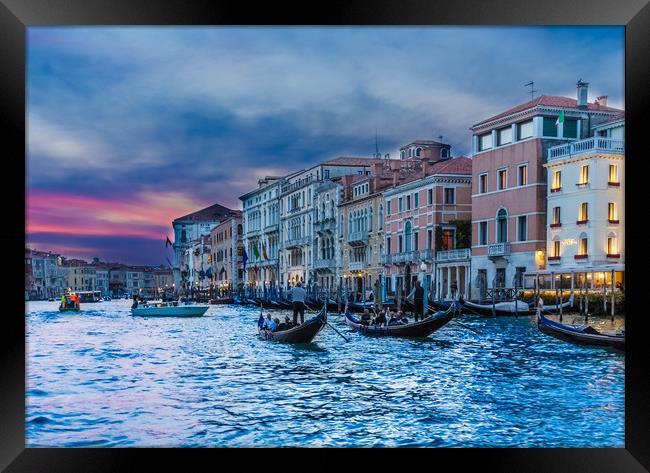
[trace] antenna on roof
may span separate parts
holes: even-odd
[[[381,155],[379,151],[378,144],[378,136],[377,127],[376,129],[375,146],[376,148],[375,153],[373,157],[376,158],[381,158]]]
[[[529,83],[523,85],[526,87],[529,86],[531,87],[530,93],[531,95],[531,101],[534,97],[534,93],[540,91],[534,89],[534,81],[530,81]]]

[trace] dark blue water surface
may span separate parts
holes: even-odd
[[[482,332],[479,336],[452,323],[423,340],[370,338],[349,332],[341,316],[330,314],[330,322],[351,340],[347,344],[331,328],[325,328],[310,345],[294,346],[259,340],[255,331],[259,309],[212,305],[203,318],[131,318],[129,300],[84,304],[81,313],[58,313],[56,301],[27,303],[27,443],[28,447],[171,446],[408,446],[459,447],[624,447],[624,355],[604,349],[581,347],[540,334],[532,318],[461,319]]]

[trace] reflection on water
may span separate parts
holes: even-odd
[[[309,344],[292,346],[259,340],[256,335],[257,309],[213,305],[202,319],[131,318],[129,300],[86,304],[80,313],[60,314],[53,302],[30,302],[27,306],[27,446],[103,447],[108,446],[367,446],[620,447],[624,446],[624,356],[616,352],[570,344],[539,333],[532,317],[465,320],[481,332],[480,336],[452,323],[425,339],[415,340],[364,337],[348,331],[341,316],[331,315],[329,321],[351,341],[347,343],[328,326]]]

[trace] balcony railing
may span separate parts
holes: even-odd
[[[381,263],[384,264],[417,263],[423,261],[432,261],[433,257],[433,252],[429,249],[424,249],[426,250],[403,252],[390,254],[386,254],[381,256]]]
[[[285,247],[288,248],[307,245],[310,241],[310,237],[302,237],[300,238],[294,238],[290,239],[285,242]]]
[[[357,245],[367,244],[368,240],[368,232],[366,231],[358,231],[356,232],[350,232],[349,235],[348,240],[350,244],[359,244]]]
[[[447,262],[465,260],[469,259],[471,255],[471,251],[468,247],[464,249],[457,249],[453,250],[441,251],[436,252],[436,262]]]
[[[505,242],[501,243],[493,244],[488,246],[488,257],[496,257],[509,255],[511,252],[511,248],[510,243]]]
[[[358,271],[363,269],[367,267],[367,262],[350,262],[349,265],[349,270],[352,271]]]
[[[308,176],[300,180],[283,186],[282,186],[281,190],[281,194],[283,195],[290,192],[297,190],[309,184],[314,180],[312,176]]]
[[[314,230],[322,233],[327,231],[334,232],[336,228],[336,222],[334,218],[330,217],[331,218],[326,218],[321,220],[314,223]]]
[[[600,137],[593,137],[576,141],[570,143],[552,147],[547,150],[547,161],[549,161],[566,157],[594,151],[600,152],[620,154],[624,153],[624,140],[615,140],[610,138]]]
[[[314,268],[317,269],[334,268],[335,266],[335,260],[332,258],[328,258],[326,259],[316,259],[314,262]]]
[[[267,224],[264,228],[264,231],[267,233],[275,231],[278,231],[279,227],[279,224],[277,223],[269,223],[271,224]]]

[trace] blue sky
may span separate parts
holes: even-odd
[[[396,158],[398,147],[414,139],[435,139],[442,135],[456,156],[470,152],[470,125],[531,98],[524,84],[533,79],[539,94],[575,97],[575,84],[579,78],[590,83],[589,100],[608,94],[610,106],[624,108],[624,29],[620,27],[496,27],[290,28],[210,27],[120,28],[29,27],[27,86],[28,98],[28,241],[39,249],[61,250],[68,254],[146,264],[164,264],[164,240],[173,218],[215,202],[239,208],[238,196],[255,187],[257,178],[266,174],[284,174],[339,155],[371,156],[378,130],[380,151]]]

